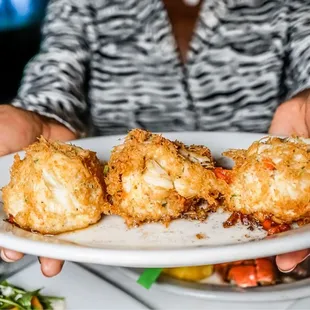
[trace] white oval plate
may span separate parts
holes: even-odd
[[[305,279],[290,283],[284,284],[280,284],[273,286],[258,287],[245,289],[230,285],[223,285],[217,277],[212,276],[208,279],[208,283],[200,283],[188,282],[180,280],[164,275],[157,282],[152,285],[159,289],[179,295],[204,299],[237,302],[268,302],[266,301],[272,302],[289,300],[293,300],[310,296],[310,292],[309,288],[310,284],[310,278]],[[120,271],[135,281],[138,279],[143,270],[144,269],[130,268],[119,268]]]
[[[268,256],[302,249],[310,247],[310,226],[305,226],[296,230],[277,235],[270,239],[261,240],[265,237],[265,232],[258,229],[250,232],[245,226],[237,225],[231,228],[224,229],[222,223],[228,218],[229,214],[221,213],[215,213],[204,223],[193,221],[178,220],[174,222],[167,228],[160,224],[150,224],[128,230],[122,219],[116,216],[109,216],[104,218],[97,224],[89,228],[71,233],[49,237],[27,232],[0,220],[0,246],[30,254],[79,262],[104,264],[105,265],[129,267],[168,267],[209,264]],[[229,133],[188,132],[164,134],[164,136],[173,140],[178,139],[187,144],[205,144],[210,148],[215,158],[220,159],[222,152],[230,148],[246,148],[255,140],[260,139],[263,135],[255,134]],[[106,137],[92,138],[75,141],[73,143],[82,147],[96,151],[100,159],[108,160],[112,147],[121,143],[119,135]],[[13,154],[0,158],[0,188],[9,183],[9,170],[13,162]],[[197,233],[204,233],[208,238],[200,239],[196,238]],[[4,218],[4,214],[0,211],[0,218]]]

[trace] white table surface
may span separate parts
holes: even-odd
[[[77,264],[94,273],[106,281],[120,289],[140,302],[150,309],[166,310],[167,309],[171,310],[176,309],[180,310],[185,309],[197,310],[202,309],[222,310],[227,309],[250,310],[263,310],[267,309],[278,310],[295,310],[310,309],[310,298],[304,299],[303,300],[276,302],[264,302],[264,301],[257,303],[249,301],[241,303],[209,300],[177,295],[169,293],[155,287],[154,287],[149,290],[144,289],[133,280],[125,275],[116,268],[107,266],[87,264]],[[15,270],[17,265],[21,268],[26,263],[33,262],[37,262],[36,258],[27,256],[23,261],[24,264],[8,264],[8,269],[12,269],[13,265]],[[70,264],[67,263],[68,268],[66,270],[66,263],[64,266],[64,273],[70,273]],[[109,310],[103,303],[100,309]]]
[[[65,271],[55,277],[49,278],[43,276],[40,270],[40,263],[36,261],[7,279],[10,283],[29,290],[35,290],[42,288],[42,294],[57,296],[62,296],[66,299],[60,304],[64,304],[66,310],[98,310],[102,309],[117,310],[123,309],[126,310],[149,310],[143,305],[122,290],[116,288],[108,282],[78,265],[67,261]],[[57,309],[60,309],[58,305]]]

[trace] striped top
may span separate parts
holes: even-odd
[[[275,110],[280,103],[310,86],[310,0],[210,0],[204,1],[188,53],[186,65],[181,62],[167,14],[161,0],[52,0],[49,5],[43,31],[43,38],[40,51],[27,65],[18,95],[12,104],[53,118],[82,135],[93,135],[122,134],[133,128],[138,127],[156,131],[228,131],[267,132]]]

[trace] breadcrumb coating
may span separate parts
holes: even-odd
[[[42,137],[38,141],[25,149],[25,156],[22,160],[19,155],[15,155],[14,163],[11,169],[11,179],[8,185],[2,189],[4,205],[4,209],[10,220],[25,230],[35,231],[44,234],[58,234],[87,227],[99,221],[102,215],[106,198],[103,169],[95,153],[72,145],[55,142],[49,142]]]
[[[222,154],[234,160],[233,177],[230,186],[231,192],[229,197],[227,197],[227,208],[231,211],[236,211],[245,214],[251,214],[261,221],[269,218],[278,223],[291,223],[310,216],[310,146],[300,139],[296,138],[281,139],[276,137],[269,137],[253,143],[248,150],[230,150]]]
[[[186,146],[180,142],[173,142],[160,136],[144,130],[136,129],[130,132],[123,143],[113,149],[108,165],[108,171],[106,179],[108,198],[111,204],[105,211],[106,214],[117,214],[124,218],[128,226],[135,226],[145,222],[161,222],[168,223],[172,220],[182,217],[199,218],[206,218],[209,211],[218,205],[218,199],[223,191],[227,190],[227,184],[215,176],[213,160],[209,149],[203,146]]]

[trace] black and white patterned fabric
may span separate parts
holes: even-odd
[[[275,110],[281,102],[310,87],[310,1],[294,0],[206,0],[203,4],[185,65],[181,62],[168,17],[161,0],[52,0],[49,5],[43,31],[43,38],[40,52],[27,65],[18,95],[12,104],[53,118],[82,135],[97,135],[122,134],[135,127],[145,128],[154,131],[230,131],[267,132]]]

